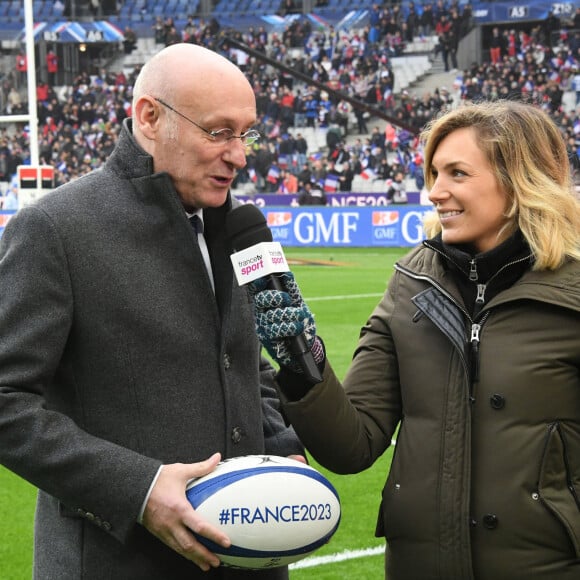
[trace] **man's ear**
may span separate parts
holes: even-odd
[[[159,105],[155,99],[147,94],[138,99],[134,107],[133,116],[134,130],[135,128],[148,139],[153,140],[158,132],[159,130],[159,113],[160,109]]]

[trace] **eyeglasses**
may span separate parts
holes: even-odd
[[[250,130],[240,135],[235,135],[232,129],[226,128],[211,131],[203,127],[167,103],[156,97],[152,97],[159,103],[183,118],[210,136],[215,143],[222,144],[228,142],[233,139],[240,139],[244,145],[250,145],[258,141],[262,135],[256,130]]]

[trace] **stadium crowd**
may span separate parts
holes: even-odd
[[[174,22],[163,22],[163,31],[156,33],[156,42],[162,46],[181,41],[201,44],[224,54],[243,70],[255,88],[259,118],[257,129],[262,133],[261,141],[248,149],[248,166],[238,174],[236,185],[252,192],[303,193],[308,182],[328,193],[351,190],[354,176],[396,182],[396,175],[414,179],[418,191],[423,187],[422,154],[414,133],[397,125],[420,128],[443,108],[458,106],[461,101],[504,98],[528,100],[548,111],[562,129],[574,167],[580,168],[580,8],[574,18],[575,34],[561,30],[558,42],[552,43],[546,25],[529,30],[503,30],[484,61],[457,73],[456,84],[419,95],[410,91],[394,92],[394,74],[389,62],[415,34],[435,34],[440,38],[433,58],[442,58],[446,69],[457,64],[457,39],[470,28],[470,4],[463,8],[438,0],[431,11],[431,20],[402,16],[396,4],[390,8],[374,6],[366,28],[350,32],[313,28],[309,18],[297,18],[280,34],[262,28],[239,32],[222,29],[217,21],[190,20],[177,36]],[[81,72],[70,87],[44,83],[38,85],[39,163],[54,166],[57,186],[99,167],[114,148],[123,118],[131,115],[132,87],[139,68],[127,73],[102,69],[95,73]],[[314,85],[299,81],[227,44],[227,35],[325,85],[378,108],[394,120],[382,130],[372,124],[368,114]],[[30,162],[28,126],[22,122],[12,127],[0,124],[0,182],[15,184],[16,166]],[[1,115],[27,112],[27,105],[14,70],[1,73]],[[313,129],[325,134],[325,147],[315,149],[304,134]],[[565,95],[573,95],[572,106],[565,107]]]

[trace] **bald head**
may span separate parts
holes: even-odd
[[[150,59],[143,67],[135,83],[133,94],[133,104],[143,95],[150,95],[167,98],[187,90],[191,96],[193,91],[206,94],[215,90],[225,90],[231,82],[249,84],[242,71],[230,61],[216,53],[203,47],[187,43],[178,43],[165,48]]]

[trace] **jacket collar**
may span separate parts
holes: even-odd
[[[153,158],[136,141],[132,132],[132,118],[126,118],[123,122],[118,141],[114,150],[106,162],[105,166],[124,179],[156,178],[148,181],[150,186],[163,189],[171,183],[168,175],[164,173],[154,174]],[[213,238],[216,232],[222,229],[226,214],[232,207],[231,193],[229,194],[224,205],[218,208],[207,208],[203,210],[204,226],[206,237]]]
[[[527,271],[531,268],[533,255],[522,233],[518,230],[501,244],[487,252],[476,254],[470,253],[468,247],[447,245],[442,240],[441,234],[430,240],[425,241],[424,245],[437,251],[442,257],[443,268],[449,272],[461,294],[465,306],[474,317],[479,313],[485,304],[502,291],[512,286]]]
[[[529,270],[533,262],[533,255],[521,231],[517,230],[512,236],[496,247],[486,252],[480,253],[473,253],[468,246],[460,245],[450,245],[443,243],[441,234],[424,242],[426,246],[436,250],[444,259],[444,267],[468,278],[475,264],[479,282],[484,283],[494,276],[503,267],[512,264],[517,271],[518,278],[527,270]]]
[[[153,158],[144,150],[140,146],[135,139],[132,133],[132,118],[126,118],[123,122],[121,130],[116,146],[114,150],[106,162],[105,166],[111,169],[122,178],[127,179],[142,177],[153,174]]]

